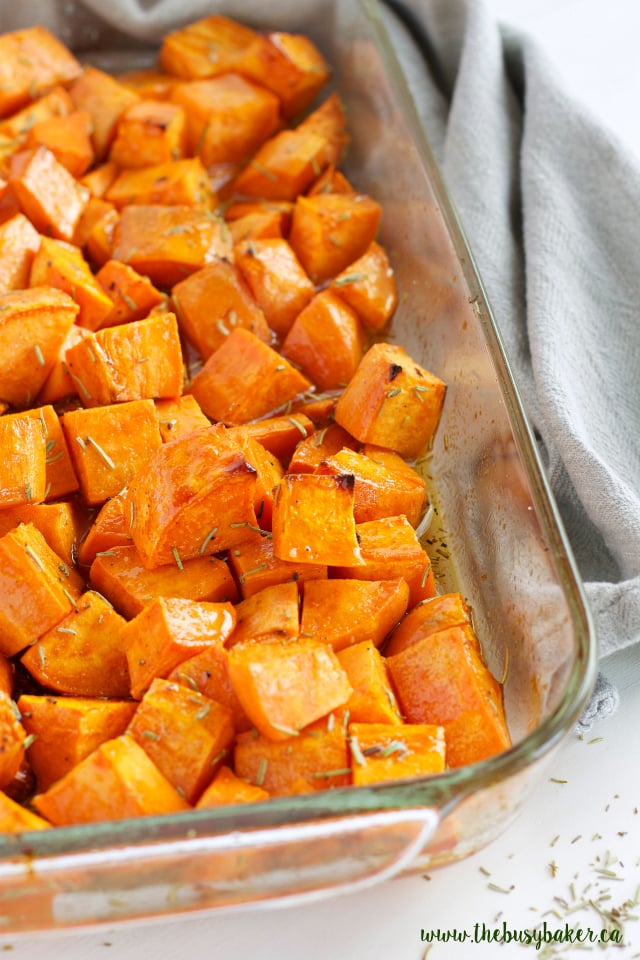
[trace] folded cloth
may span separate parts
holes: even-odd
[[[525,407],[537,437],[550,481],[583,579],[598,638],[601,658],[640,640],[640,325],[638,321],[640,282],[636,253],[640,205],[640,171],[618,141],[563,91],[552,66],[530,38],[500,30],[482,3],[471,0],[415,0],[410,4],[388,0],[396,15],[388,17],[414,98],[478,264]],[[588,726],[614,710],[618,698],[606,679],[606,662],[592,701],[581,723]]]
[[[640,354],[640,276],[635,255],[640,209],[640,173],[620,144],[564,93],[551,66],[531,39],[502,31],[480,0],[386,0],[385,14],[419,113],[440,164],[482,276],[528,416],[532,424],[585,586],[603,657],[640,640],[640,384],[638,361]],[[0,12],[1,30],[37,21],[50,23],[68,43],[87,46],[103,31],[155,41],[169,28],[216,11],[252,21],[265,15],[260,0],[113,0],[26,0]],[[601,718],[615,707],[616,694],[601,675],[597,694],[583,720]],[[301,5],[285,0],[277,5],[278,27],[286,27],[288,10]],[[321,0],[307,0],[310,14],[322,6]]]

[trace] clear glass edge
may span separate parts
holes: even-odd
[[[365,11],[371,31],[432,187],[467,284],[472,292],[516,442],[526,470],[534,500],[572,616],[578,649],[564,695],[557,707],[539,726],[507,751],[483,761],[434,776],[404,780],[364,787],[343,787],[320,794],[274,798],[265,803],[250,804],[218,810],[191,810],[183,813],[79,825],[8,835],[0,838],[0,862],[25,857],[31,867],[39,857],[51,857],[127,845],[139,848],[162,841],[179,841],[182,852],[201,838],[231,832],[289,826],[329,817],[342,817],[394,809],[433,808],[442,817],[470,794],[510,777],[554,749],[577,721],[589,698],[597,671],[597,646],[591,616],[573,555],[505,351],[504,345],[463,229],[418,116],[401,67],[382,18],[379,0],[354,0]]]

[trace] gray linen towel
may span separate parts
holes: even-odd
[[[640,640],[640,262],[635,242],[640,230],[640,173],[621,144],[599,126],[580,105],[564,94],[549,63],[530,39],[502,32],[480,0],[388,0],[386,14],[419,112],[442,168],[485,284],[585,585],[603,657]],[[260,0],[110,0],[26,0],[17,8],[0,10],[0,28],[5,29],[36,21],[48,21],[67,42],[91,45],[99,33],[156,40],[169,28],[215,11],[246,19],[265,16]],[[617,692],[601,673],[591,704],[581,721],[585,728],[615,709]],[[296,0],[286,0],[278,6],[279,26],[286,29],[287,4]],[[321,6],[321,0],[306,0],[309,8]]]

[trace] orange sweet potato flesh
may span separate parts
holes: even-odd
[[[7,116],[29,102],[42,92],[58,83],[64,83],[72,80],[81,73],[81,65],[65,46],[43,26],[34,26],[1,35],[0,40],[0,116]]]
[[[246,540],[234,547],[229,554],[229,564],[238,583],[242,597],[247,598],[269,586],[290,581],[301,583],[309,579],[322,579],[328,576],[327,564],[289,561],[275,557],[272,538],[261,538],[254,540]]]
[[[406,611],[409,597],[409,589],[404,579],[371,581],[328,579],[304,583],[301,623],[301,634],[329,644],[337,651],[354,644],[369,640],[377,647],[381,646],[387,635],[399,621]]]
[[[466,628],[471,626],[471,610],[460,593],[455,592],[435,596],[421,601],[406,615],[393,632],[384,650],[386,656],[393,656],[427,636],[440,630],[455,626]]]
[[[77,182],[72,175],[44,145],[34,149],[22,151],[13,156],[10,169],[9,182],[22,210],[40,232],[68,242],[72,242],[77,224],[89,198],[89,191]]]
[[[40,245],[41,238],[39,233],[24,214],[19,211],[0,225],[0,289],[4,292],[14,289],[21,289],[27,287],[32,260]]]
[[[197,809],[208,808],[234,804],[258,802],[269,798],[270,794],[265,790],[250,783],[235,775],[229,766],[221,766],[213,780],[200,797],[196,804]]]
[[[314,285],[303,269],[288,242],[280,237],[262,239],[253,239],[234,245],[236,262],[255,298],[262,308],[269,325],[278,336],[285,336],[295,319],[312,298],[315,291]]]
[[[25,731],[17,716],[15,707],[9,696],[3,692],[0,692],[0,790],[6,788],[16,775],[24,758],[24,749]]]
[[[282,346],[282,354],[298,365],[320,390],[335,390],[345,386],[356,371],[364,349],[363,331],[357,315],[353,309],[328,289],[316,295],[297,316],[287,333]]]
[[[42,237],[39,249],[33,258],[28,285],[33,287],[48,286],[62,290],[73,298],[79,308],[77,323],[81,326],[90,330],[98,329],[103,324],[113,307],[112,301],[97,281],[78,247],[47,237]]]
[[[0,830],[4,833],[21,833],[32,830],[46,829],[50,827],[49,823],[12,799],[4,793],[0,793]]]
[[[364,723],[402,724],[403,720],[394,693],[384,658],[371,640],[365,640],[359,643],[345,647],[337,652],[338,659],[346,673],[354,691],[345,706],[351,722]]]
[[[33,420],[29,418],[12,416],[0,418],[0,447],[3,452],[3,461],[0,465],[0,509],[33,502],[39,503],[45,499],[46,483],[46,441],[42,425],[39,420]]]
[[[186,148],[186,119],[183,109],[177,104],[142,99],[128,107],[120,117],[117,125],[115,138],[110,150],[110,160],[121,168],[137,168],[148,167],[177,160],[184,156]]]
[[[396,780],[402,778],[437,774],[444,771],[446,747],[444,728],[435,724],[406,724],[399,726],[382,723],[350,723],[349,728],[350,741],[357,743],[352,769],[354,785],[364,785],[386,780]]]
[[[229,708],[232,714],[235,731],[240,733],[251,729],[253,725],[244,711],[231,682],[229,671],[229,653],[223,643],[218,641],[208,645],[201,653],[181,662],[167,677],[169,681],[181,684],[188,689],[201,693],[205,696]]]
[[[236,605],[237,624],[228,642],[229,647],[247,640],[256,640],[266,637],[287,639],[297,637],[300,629],[299,616],[299,596],[296,582],[286,582],[265,588]]]
[[[44,792],[36,794],[32,801],[39,813],[55,825],[96,822],[146,815],[176,812],[188,809],[188,804],[170,784],[131,736],[123,735],[105,742]]]

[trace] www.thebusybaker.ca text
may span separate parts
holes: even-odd
[[[537,951],[545,944],[556,943],[574,943],[579,944],[610,943],[620,945],[622,941],[622,933],[617,927],[595,931],[590,928],[572,927],[567,923],[564,927],[553,929],[549,928],[545,920],[541,926],[531,929],[518,929],[510,928],[505,921],[499,926],[489,926],[484,923],[475,923],[471,929],[421,929],[421,942],[454,942],[481,943],[485,942],[506,943],[516,942],[534,946]]]

